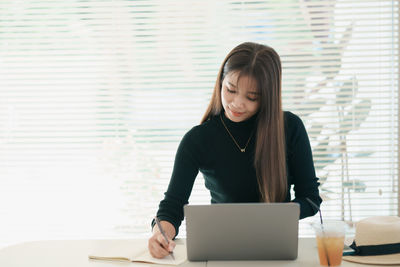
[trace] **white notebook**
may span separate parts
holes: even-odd
[[[93,244],[92,250],[89,254],[89,259],[97,260],[118,261],[123,261],[140,262],[160,264],[169,265],[177,265],[181,264],[187,260],[186,247],[184,244],[177,244],[174,250],[174,259],[169,255],[162,259],[158,259],[151,256],[148,250],[147,245],[147,240],[100,240]]]

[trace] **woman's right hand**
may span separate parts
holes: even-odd
[[[156,224],[153,228],[153,234],[149,240],[148,241],[148,248],[151,255],[156,258],[163,258],[168,255],[172,252],[176,245],[174,241],[172,239],[175,235],[175,230],[174,226],[170,223],[166,221],[160,221],[161,225],[168,239],[168,244],[164,238]]]

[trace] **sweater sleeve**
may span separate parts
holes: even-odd
[[[196,127],[187,132],[179,144],[175,158],[172,175],[167,190],[164,195],[164,199],[160,202],[157,217],[161,220],[169,221],[175,228],[177,236],[179,228],[184,218],[183,207],[187,203],[192,190],[195,179],[199,171],[199,152],[197,144],[198,139]],[[154,226],[154,219],[152,222],[152,226]]]
[[[290,137],[290,152],[288,156],[288,165],[289,171],[292,176],[294,187],[295,197],[292,201],[300,204],[300,219],[307,217],[312,216],[319,211],[306,200],[307,197],[319,207],[322,202],[322,200],[319,195],[318,185],[319,186],[318,178],[316,177],[312,154],[310,143],[306,130],[303,123],[299,117],[291,113],[289,115],[289,121],[291,130]]]

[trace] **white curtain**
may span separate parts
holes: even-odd
[[[346,0],[328,1],[299,0],[253,1],[195,1],[107,0],[99,1],[1,0],[0,8],[0,245],[36,239],[70,238],[137,237],[149,236],[150,224],[169,181],[176,149],[183,134],[200,121],[210,99],[219,66],[227,53],[235,46],[244,41],[260,42],[274,47],[281,56],[283,67],[283,89],[284,109],[298,114],[306,125],[312,146],[317,176],[321,178],[321,193],[325,200],[320,209],[327,218],[355,221],[370,215],[398,215],[398,28],[399,10],[397,0]],[[210,203],[210,197],[199,174],[190,201],[192,203]],[[300,232],[302,236],[313,234],[308,224],[313,218],[301,221]],[[186,235],[183,224],[180,236]]]

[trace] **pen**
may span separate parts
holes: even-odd
[[[167,243],[168,245],[169,243],[168,239],[164,231],[164,229],[163,229],[159,220],[156,215],[155,218],[154,218],[157,225],[160,231],[164,238]],[[175,258],[172,251],[171,253],[170,251],[170,254],[173,260],[175,260]]]

